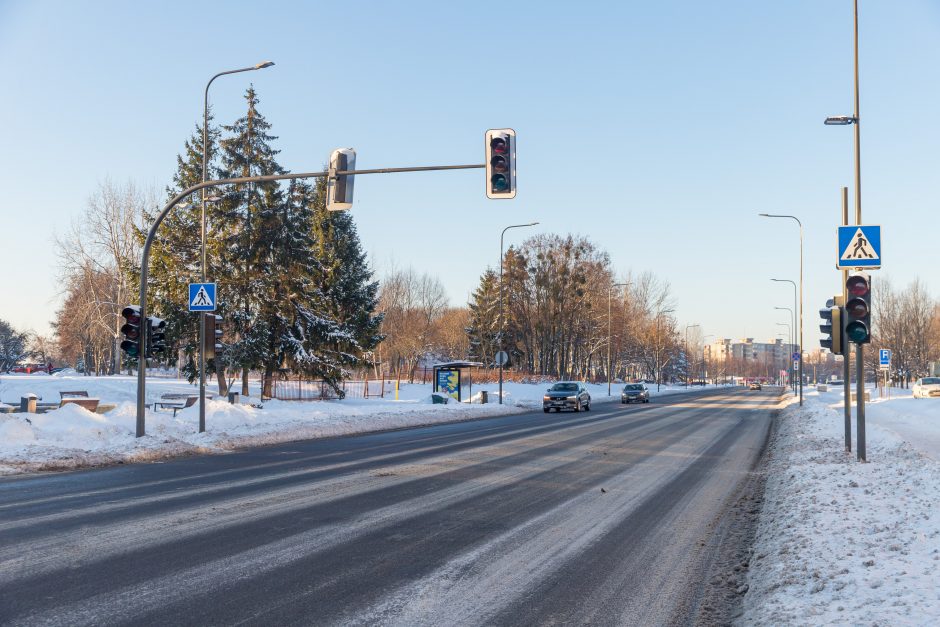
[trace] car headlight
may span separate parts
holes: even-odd
[[[551,399],[551,397],[546,395],[544,397],[543,395],[543,400],[546,401],[552,400]]]
[[[577,398],[577,396],[569,396],[568,395],[567,400],[576,400]]]

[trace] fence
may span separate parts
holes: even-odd
[[[393,389],[391,381],[375,380],[348,380],[341,383],[339,393],[326,383],[321,381],[279,379],[274,381],[273,390],[273,398],[280,400],[293,401],[329,400],[343,398],[360,398],[383,397]]]

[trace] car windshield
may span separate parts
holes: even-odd
[[[552,386],[551,391],[577,391],[578,387],[577,383],[557,383]]]
[[[642,391],[642,385],[636,384],[632,384],[634,385],[627,385],[625,389],[628,391]]]
[[[922,385],[931,385],[940,384],[940,377],[927,377],[922,380]]]

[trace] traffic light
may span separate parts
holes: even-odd
[[[140,327],[141,323],[140,310],[138,306],[128,305],[122,311],[122,315],[125,319],[125,323],[120,329],[124,337],[120,345],[121,349],[131,358],[138,358],[140,354]]]
[[[846,340],[858,344],[868,344],[871,340],[871,278],[867,273],[858,272],[850,275],[846,281],[846,288],[847,298],[845,306],[845,320],[843,321]]]
[[[161,357],[166,351],[165,333],[166,323],[163,319],[154,317],[148,317],[148,332],[146,338],[147,347],[146,358]]]
[[[491,199],[505,199],[514,198],[516,194],[516,169],[515,165],[516,151],[516,135],[514,129],[492,129],[487,131],[485,135],[486,167],[486,196]]]
[[[818,310],[823,321],[819,328],[822,333],[828,336],[820,340],[821,347],[829,349],[834,355],[842,355],[844,344],[842,322],[842,310],[834,299],[829,299],[826,304],[826,308]]]
[[[215,358],[216,352],[221,350],[225,346],[220,342],[223,335],[222,322],[222,316],[211,313],[204,313],[205,319],[205,336],[204,353],[205,359],[210,359]]]
[[[356,154],[354,149],[350,148],[335,149],[331,154],[327,182],[327,210],[332,211],[348,210],[352,208],[353,200],[354,176],[336,175],[334,172],[355,170]]]

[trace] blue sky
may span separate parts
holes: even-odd
[[[852,0],[596,2],[199,3],[57,2],[0,0],[0,52],[5,72],[0,114],[6,123],[0,156],[2,259],[0,319],[45,333],[58,302],[52,232],[63,231],[104,177],[163,188],[170,180],[183,143],[201,121],[204,83],[216,72],[273,59],[275,68],[221,78],[211,88],[216,119],[228,123],[244,113],[244,88],[253,83],[281,148],[280,163],[292,171],[319,170],[333,147],[355,146],[360,168],[482,162],[484,129],[511,126],[518,132],[519,193],[514,201],[486,200],[481,171],[364,176],[357,181],[354,211],[361,237],[380,274],[393,264],[439,275],[455,304],[464,303],[486,265],[498,265],[500,231],[505,225],[538,220],[535,232],[580,233],[608,251],[617,270],[652,271],[672,284],[681,325],[700,322],[706,335],[774,338],[788,315],[772,308],[792,304],[792,288],[769,277],[798,278],[798,232],[793,222],[756,217],[759,212],[796,214],[805,224],[805,346],[817,347],[817,310],[839,287],[835,253],[842,185],[854,189],[852,127],[824,127],[825,116],[852,113]],[[860,22],[863,222],[883,225],[885,267],[874,276],[902,285],[919,276],[940,297],[937,177],[940,166],[940,134],[935,114],[940,97],[940,4],[923,0],[892,3],[861,1]]]

